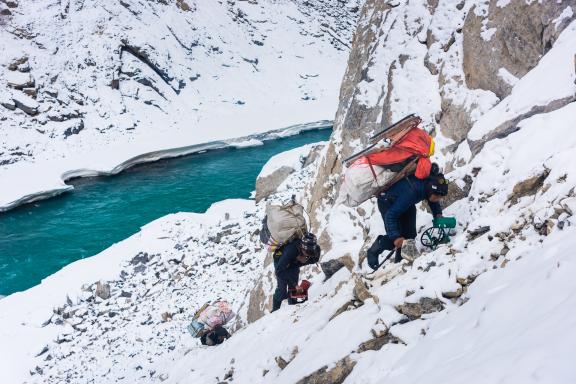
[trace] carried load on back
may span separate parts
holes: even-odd
[[[195,313],[192,321],[187,328],[190,333],[193,337],[201,339],[202,344],[207,345],[211,345],[220,344],[225,339],[230,337],[230,335],[223,326],[231,320],[236,315],[231,309],[229,303],[225,300],[218,300],[213,303],[207,302]]]
[[[350,207],[356,207],[372,197],[386,190],[396,182],[409,175],[413,174],[420,179],[424,179],[429,176],[431,168],[430,156],[434,154],[434,140],[429,134],[418,126],[421,122],[420,116],[410,115],[371,137],[369,147],[344,160],[344,164],[347,168],[344,173],[339,195],[337,199],[337,204],[343,204]]]
[[[281,205],[268,204],[266,207],[266,215],[263,220],[260,235],[261,242],[269,246],[269,251],[272,252],[281,246],[296,238],[301,237],[308,232],[307,224],[304,215],[304,209],[302,205],[298,204],[293,196],[289,203]]]

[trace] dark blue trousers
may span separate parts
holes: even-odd
[[[295,266],[287,269],[281,272],[276,272],[277,286],[275,292],[273,296],[273,303],[272,312],[279,309],[283,300],[288,299],[288,304],[294,304],[293,300],[289,298],[288,290],[294,288],[298,285],[299,273],[299,266]]]
[[[406,239],[415,239],[417,235],[416,226],[416,209],[415,205],[411,205],[398,219],[398,227],[402,236]],[[378,265],[378,256],[385,250],[390,250],[394,249],[393,239],[391,239],[386,235],[379,235],[375,241],[367,251],[367,258],[370,266],[374,266]],[[379,210],[385,224],[385,216],[388,209],[393,203],[394,201],[384,195],[379,197],[377,200]],[[400,250],[397,250],[395,258],[395,262],[401,262],[401,257]]]

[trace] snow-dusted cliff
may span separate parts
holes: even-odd
[[[576,231],[576,134],[576,70],[576,7],[573,1],[548,2],[502,1],[368,1],[362,9],[341,91],[333,137],[325,145],[298,150],[271,160],[261,175],[260,193],[281,199],[294,194],[310,208],[311,219],[323,245],[322,260],[342,267],[327,279],[316,265],[304,269],[300,275],[313,281],[309,302],[268,314],[274,282],[272,265],[257,240],[264,202],[222,202],[203,215],[177,214],[156,221],[131,238],[96,257],[72,264],[34,289],[0,300],[0,332],[7,343],[0,348],[0,367],[11,379],[37,383],[55,382],[286,383],[537,383],[573,383],[576,379],[573,363],[576,262],[572,256]],[[366,278],[365,248],[385,230],[373,200],[356,209],[332,205],[338,187],[342,158],[359,148],[373,130],[409,112],[419,113],[428,129],[435,130],[438,147],[437,157],[453,184],[444,214],[458,217],[457,233],[450,243],[425,254],[413,263],[390,264],[370,278]],[[229,298],[239,314],[232,338],[217,347],[201,347],[184,329],[198,304],[219,296]],[[420,231],[430,224],[430,216],[422,208],[417,215]],[[105,284],[94,284],[100,278],[109,282],[110,298]],[[261,184],[268,177],[276,188]]]
[[[38,197],[68,190],[62,179],[74,176],[119,171],[127,160],[149,153],[154,158],[198,150],[194,145],[239,137],[294,125],[333,118],[339,86],[361,2],[331,0],[312,2],[299,0],[221,1],[145,1],[53,0],[40,2],[20,0],[0,2],[0,152],[0,176],[3,186],[0,196],[0,210]]]

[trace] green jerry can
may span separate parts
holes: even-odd
[[[432,250],[436,249],[438,245],[445,244],[450,242],[450,236],[455,234],[454,230],[456,226],[457,222],[455,217],[438,217],[433,219],[433,226],[424,231],[421,237],[421,242],[423,246],[431,248]]]

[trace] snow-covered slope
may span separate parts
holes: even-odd
[[[146,225],[139,233],[93,257],[73,263],[29,290],[11,295],[1,300],[0,321],[1,325],[0,370],[3,383],[115,382],[135,383],[157,381],[164,376],[174,360],[196,347],[196,342],[185,331],[193,312],[206,301],[221,297],[230,298],[235,310],[241,313],[247,309],[239,308],[250,287],[246,284],[260,275],[263,257],[253,231],[259,222],[253,202],[242,200],[231,200],[214,205],[204,214],[181,213],[168,216]],[[242,326],[244,315],[237,318],[236,327]]]
[[[327,279],[316,265],[304,269],[300,277],[312,280],[309,302],[269,314],[270,294],[274,288],[273,267],[258,243],[259,220],[265,204],[234,201],[217,205],[204,216],[181,214],[161,219],[102,255],[72,265],[34,289],[0,300],[0,329],[4,341],[1,371],[28,382],[70,382],[273,383],[569,383],[576,381],[576,370],[572,362],[576,340],[573,330],[576,264],[571,256],[576,232],[576,118],[576,74],[573,69],[576,29],[571,2],[473,1],[456,5],[452,2],[368,1],[363,9],[342,88],[334,135],[312,163],[300,168],[302,149],[276,158],[265,167],[264,177],[285,166],[295,169],[279,186],[272,200],[295,196],[309,207],[312,221],[323,247],[322,261],[342,267]],[[388,264],[373,276],[366,276],[365,248],[385,229],[373,200],[356,209],[334,206],[331,198],[337,193],[341,159],[362,145],[371,131],[404,112],[420,112],[427,128],[436,129],[439,157],[453,186],[444,215],[455,215],[459,225],[451,243],[423,255],[413,263]],[[183,329],[197,305],[219,295],[231,300],[239,314],[232,338],[218,347],[201,347]],[[509,42],[528,37],[503,32],[512,15],[519,20],[544,23],[533,51],[527,52]],[[101,277],[110,281],[112,298],[96,299],[94,282]],[[491,58],[480,57],[464,46],[464,40],[482,51],[489,42],[494,48]],[[417,213],[420,233],[431,223],[430,215],[422,209]],[[504,75],[505,80],[490,78],[492,70]],[[142,251],[155,258],[134,259]],[[398,55],[398,61],[392,63],[386,53]],[[540,85],[559,84],[540,92]],[[520,65],[513,60],[530,57]]]
[[[476,156],[450,173],[448,177],[467,190],[467,196],[453,203],[444,213],[458,217],[458,233],[450,243],[420,257],[414,264],[389,265],[373,277],[363,276],[368,269],[363,258],[365,246],[385,230],[373,201],[358,208],[322,207],[330,213],[328,221],[320,223],[330,241],[330,250],[323,257],[323,261],[352,259],[355,265],[350,269],[343,267],[325,282],[323,274],[311,271],[313,284],[310,302],[299,307],[285,307],[238,332],[226,344],[216,348],[195,350],[181,360],[170,375],[169,383],[220,382],[226,377],[236,382],[304,383],[413,383],[448,382],[573,383],[576,373],[571,357],[576,339],[573,327],[576,264],[571,256],[576,232],[576,165],[573,156],[576,146],[575,125],[576,103],[572,102],[559,109],[524,119],[516,131],[503,138],[488,141]],[[534,98],[520,83],[508,97],[526,101]],[[418,213],[421,229],[430,224],[430,216],[422,210]],[[573,22],[560,37],[560,42],[574,35]],[[542,68],[538,66],[526,75],[526,79],[538,78]],[[575,73],[566,73],[564,81],[574,84]],[[549,65],[545,56],[541,65]]]
[[[320,120],[332,120],[360,0],[311,2],[299,0],[219,1],[183,1],[123,0],[118,2],[73,0],[19,1],[0,2],[4,10],[0,15],[0,174],[3,186],[0,196],[0,209],[55,192],[67,190],[62,178],[99,172],[117,172],[116,166],[145,153],[163,151],[162,157],[198,150],[191,145],[233,138]]]
[[[195,310],[205,302],[220,297],[228,299],[237,315],[230,330],[242,329],[254,316],[261,316],[261,303],[250,295],[257,281],[261,281],[263,270],[270,267],[265,248],[258,242],[263,206],[248,200],[228,200],[213,205],[205,214],[180,213],[167,216],[144,226],[140,232],[93,257],[74,262],[29,290],[13,294],[0,300],[0,370],[3,383],[120,382],[129,383],[166,381],[173,363],[197,348],[198,341],[187,333],[186,328]],[[309,160],[278,187],[287,199],[294,193],[302,193],[318,165],[319,157],[309,154],[324,145],[307,145],[308,151],[289,151],[293,154],[275,162],[276,166],[299,163],[300,159]],[[273,287],[270,275],[262,285],[268,293]]]

